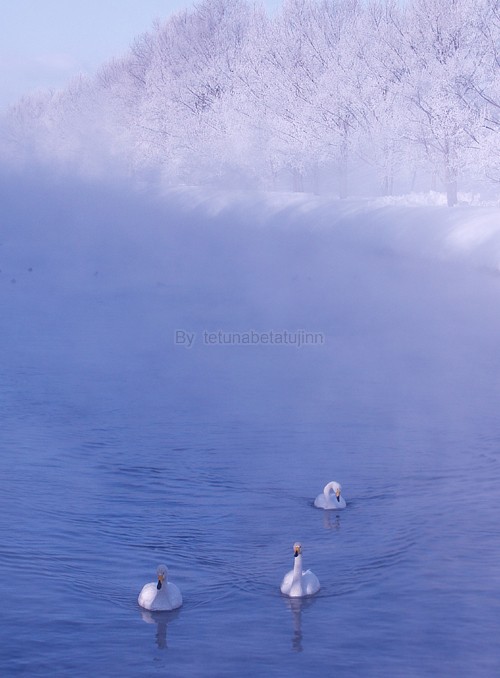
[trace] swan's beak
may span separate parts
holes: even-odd
[[[335,494],[338,502],[340,502],[340,495],[341,493],[340,488],[338,488],[335,490]]]
[[[163,582],[165,578],[164,575],[159,575],[158,578],[157,590],[161,590]]]
[[[296,557],[300,554],[301,550],[300,546],[296,546],[298,547],[294,547],[294,557]]]

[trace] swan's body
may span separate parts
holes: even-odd
[[[327,510],[336,510],[346,508],[346,501],[341,495],[341,485],[335,481],[330,481],[324,488],[323,492],[317,496],[314,502],[315,507]]]
[[[318,579],[314,573],[309,570],[304,572],[302,569],[302,549],[300,544],[296,543],[294,546],[294,568],[285,575],[281,584],[281,592],[289,597],[296,598],[310,596],[316,593],[320,588],[320,584]]]
[[[171,582],[167,581],[168,572],[167,567],[163,565],[159,565],[157,571],[158,581],[149,583],[144,586],[139,594],[138,601],[139,605],[147,610],[154,611],[169,611],[179,608],[183,602],[181,593],[178,587]]]

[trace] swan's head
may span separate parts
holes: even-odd
[[[302,548],[300,543],[296,542],[293,547],[294,551],[294,557],[298,557],[297,556],[302,553]]]
[[[325,494],[327,495],[332,491],[335,495],[337,499],[338,502],[340,502],[341,491],[342,489],[340,483],[339,483],[335,481],[332,481],[326,485],[324,489]]]
[[[158,577],[157,589],[159,590],[162,588],[163,582],[167,579],[168,571],[167,567],[165,565],[161,564],[157,566],[157,579]]]

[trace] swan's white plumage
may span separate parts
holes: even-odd
[[[300,543],[294,544],[294,568],[285,575],[281,584],[281,592],[287,596],[295,598],[309,596],[315,594],[320,588],[320,584],[318,579],[314,573],[310,570],[302,571],[302,549]]]
[[[341,495],[341,485],[335,481],[331,481],[325,485],[323,492],[317,496],[314,502],[315,507],[327,510],[338,510],[346,507],[346,501]]]
[[[168,568],[164,565],[159,565],[157,569],[158,582],[151,582],[144,585],[138,597],[138,601],[139,605],[147,610],[154,611],[169,611],[179,608],[183,603],[181,592],[177,586],[167,580],[168,574]]]

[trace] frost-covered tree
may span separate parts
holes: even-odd
[[[376,1],[368,4],[362,16],[361,33],[362,41],[358,39],[358,69],[364,76],[361,83],[360,104],[362,127],[359,153],[362,159],[375,169],[381,191],[385,196],[393,193],[396,174],[406,174],[404,166],[410,154],[405,135],[405,84],[408,71],[408,65],[404,55],[401,32],[402,26],[401,6],[397,2]],[[376,34],[377,40],[371,39]]]
[[[298,191],[313,186],[312,177],[326,176],[328,189],[347,196],[350,176],[360,172],[371,180],[376,177],[381,192],[392,193],[395,185],[412,189],[412,175],[441,177],[451,206],[457,202],[458,180],[500,179],[500,0],[407,0],[285,0],[278,14],[269,17],[261,7],[246,0],[203,0],[191,10],[175,14],[138,38],[127,54],[103,66],[96,76],[75,78],[64,90],[27,96],[12,107],[1,123],[3,154],[19,160],[47,160],[81,168],[86,172],[106,172],[109,166],[131,173],[152,172],[170,182],[206,183],[216,181],[266,187],[280,185],[286,176]]]
[[[500,0],[488,0],[485,4],[478,23],[481,44],[482,62],[471,85],[472,92],[484,111],[484,123],[481,133],[481,150],[480,154],[481,164],[485,177],[500,184]]]
[[[366,72],[363,68],[362,53],[367,40],[362,30],[362,6],[355,0],[341,0],[337,1],[327,1],[319,5],[320,40],[318,47],[324,61],[324,67],[319,81],[318,96],[315,102],[315,124],[324,145],[324,162],[333,164],[337,171],[338,189],[340,197],[346,197],[348,193],[348,181],[350,165],[359,158],[360,140],[364,125],[365,87]]]
[[[346,179],[350,156],[354,154],[360,123],[360,87],[353,64],[357,58],[352,36],[361,10],[355,0],[345,0],[317,2],[313,0],[287,0],[275,20],[268,50],[268,75],[273,87],[267,91],[267,104],[272,116],[275,146],[282,161],[293,173],[296,188],[300,188],[303,174],[312,173],[320,167],[337,167],[339,195],[346,195]]]
[[[457,183],[459,174],[469,168],[470,160],[479,149],[480,130],[483,125],[482,108],[473,95],[473,87],[484,53],[479,28],[484,5],[481,1],[453,0],[445,4],[437,0],[415,0],[407,12],[405,38],[408,69],[406,84],[408,104],[408,134],[415,146],[421,150],[429,164],[438,169],[446,188],[448,204],[452,206],[457,203]]]
[[[133,49],[137,57],[148,62],[141,77],[144,81],[144,94],[141,105],[143,132],[149,146],[157,151],[157,157],[168,173],[184,177],[219,171],[226,157],[225,148],[228,132],[228,114],[234,108],[232,100],[240,55],[243,49],[251,13],[249,6],[244,0],[205,0],[191,12],[183,12],[156,26],[153,35],[146,35]]]
[[[53,91],[39,92],[30,96],[25,96],[9,108],[2,122],[2,148],[4,158],[17,165],[21,165],[32,156],[36,157],[42,137],[46,132],[46,117],[54,95]]]
[[[275,172],[286,170],[292,174],[295,191],[302,189],[304,175],[310,167],[315,148],[314,132],[311,125],[311,108],[317,87],[316,80],[318,65],[309,43],[314,40],[313,30],[311,26],[313,2],[309,0],[288,0],[273,19],[266,32],[264,50],[261,54],[260,73],[260,82],[254,82],[252,88],[261,102],[261,109],[265,114],[267,124],[271,134],[270,140]]]

